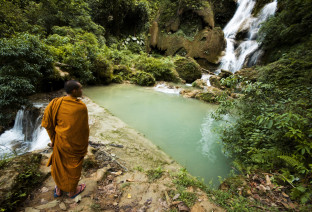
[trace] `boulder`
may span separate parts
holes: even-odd
[[[251,68],[245,68],[240,70],[236,72],[235,71],[235,75],[241,76],[242,77],[249,81],[254,82],[256,81],[258,77],[258,73],[255,69]]]
[[[216,28],[210,29],[211,28],[206,28],[202,30],[194,37],[194,41],[189,41],[188,39],[185,43],[186,48],[188,52],[188,56],[195,58],[203,58],[212,63],[217,64],[220,60],[222,56],[222,54],[226,46],[226,43],[224,38],[224,34],[221,28],[217,27]]]
[[[192,83],[192,86],[196,88],[203,89],[204,89],[205,85],[206,87],[207,85],[205,81],[201,79],[198,79]]]
[[[196,80],[201,78],[201,68],[197,62],[193,59],[189,57],[181,57],[175,61],[176,69],[180,77],[188,83],[191,83],[195,81]]]
[[[218,103],[218,101],[217,97],[221,95],[222,95],[222,91],[219,89],[211,87],[208,87],[206,91],[198,93],[195,97],[197,99],[210,103]]]
[[[210,4],[209,6],[202,8],[204,9],[195,10],[194,12],[198,14],[203,20],[206,24],[212,28],[214,28],[215,25],[214,20],[214,14],[212,8],[211,6],[210,8]]]
[[[233,73],[229,71],[225,70],[222,69],[220,74],[218,75],[222,80],[222,78],[226,78],[233,75]]]
[[[209,80],[211,85],[212,86],[217,88],[221,88],[221,84],[220,83],[221,77],[216,75],[212,75],[214,76],[211,76]]]
[[[184,96],[182,97],[190,98],[194,98],[201,92],[198,90],[190,90],[187,89],[180,91],[180,95]]]
[[[1,161],[0,172],[0,183],[1,187],[0,192],[0,211],[14,211],[14,210],[22,200],[26,199],[31,190],[37,186],[44,180],[46,176],[39,171],[39,167],[41,162],[42,155],[37,153],[29,153],[27,154],[10,159],[6,159],[5,161]]]

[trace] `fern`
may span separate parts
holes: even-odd
[[[290,156],[282,155],[284,156],[279,156],[277,157],[285,161],[286,163],[287,164],[295,168],[301,165],[302,165],[299,161],[294,158]]]

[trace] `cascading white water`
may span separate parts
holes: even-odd
[[[222,59],[220,64],[219,70],[223,69],[228,70],[234,73],[242,68],[244,64],[247,57],[256,52],[259,46],[257,40],[256,42],[257,35],[262,23],[275,13],[277,6],[277,0],[274,1],[266,5],[261,11],[257,17],[252,17],[252,14],[251,14],[256,2],[255,0],[237,0],[238,7],[233,17],[223,30],[225,37],[227,45],[225,55]],[[248,29],[248,35],[240,45],[236,49],[235,46],[236,41],[235,39],[238,32],[245,29]],[[260,54],[259,51],[252,59],[251,64],[255,64]]]
[[[33,139],[28,140],[26,134],[24,134],[23,125],[23,121],[25,114],[25,110],[21,108],[18,112],[16,116],[15,121],[13,128],[4,132],[0,137],[0,156],[5,154],[9,154],[9,155],[14,153],[19,154],[29,151],[45,148],[49,142],[49,137],[45,129],[40,126],[41,118],[40,116],[37,118],[35,123],[32,127],[35,129],[30,137]]]

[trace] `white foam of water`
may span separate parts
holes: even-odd
[[[271,3],[267,4],[261,11],[259,16],[255,18],[251,14],[255,4],[255,0],[238,0],[238,7],[233,17],[223,30],[225,37],[227,45],[225,55],[221,60],[221,64],[218,71],[218,73],[220,69],[228,70],[234,73],[242,68],[248,55],[252,54],[254,52],[258,49],[258,44],[256,40],[257,35],[262,23],[275,13],[277,6],[277,0],[275,0]],[[244,28],[248,28],[248,38],[240,44],[236,50],[235,48],[235,38],[240,29]]]
[[[213,75],[207,74],[203,74],[201,78],[202,80],[206,82],[207,86],[211,86],[210,79],[210,77]]]
[[[23,153],[23,151],[31,151],[39,149],[45,148],[49,142],[49,137],[45,129],[40,126],[40,123],[41,117],[38,117],[35,124],[36,130],[35,129],[32,135],[32,141],[29,141],[25,140],[25,136],[23,133],[23,126],[22,122],[24,117],[24,112],[26,112],[22,109],[23,110],[19,110],[16,116],[15,121],[13,128],[4,132],[0,137],[0,154],[12,153],[15,145],[21,144],[19,145],[21,146],[14,150],[15,151],[16,149],[19,153]]]
[[[47,132],[44,128],[40,127],[38,127],[34,133],[35,135],[33,140],[31,144],[30,150],[28,151],[32,151],[40,149],[46,148],[48,143],[50,143],[50,140]]]
[[[179,95],[181,89],[175,88],[171,88],[167,85],[164,83],[159,83],[161,84],[157,84],[154,88],[155,91],[156,89],[156,91],[170,94],[174,94]]]

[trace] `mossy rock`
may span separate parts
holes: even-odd
[[[191,83],[198,79],[200,79],[202,74],[201,73],[201,68],[197,62],[194,59],[187,57],[183,58],[180,58],[175,61],[176,69],[180,77],[188,83]]]
[[[25,200],[32,190],[42,183],[46,176],[39,172],[39,167],[41,162],[42,154],[30,153],[10,159],[1,167],[0,176],[0,211],[14,211],[23,200]]]
[[[211,76],[209,80],[211,85],[212,86],[217,88],[221,88],[221,82],[220,84],[221,77],[214,75],[215,76]]]
[[[220,96],[224,95],[224,91],[223,93],[220,89],[212,87],[208,87],[207,90],[208,91],[198,93],[195,97],[197,99],[210,103],[214,103],[218,104],[219,103],[218,98]]]
[[[202,93],[199,93],[198,96],[197,94],[195,98],[209,103],[215,103],[217,102],[215,93],[211,92],[206,92]]]
[[[198,79],[192,83],[192,87],[203,89],[204,89],[205,86],[207,86],[206,82],[201,79]]]
[[[218,76],[222,78],[226,78],[231,76],[234,74],[232,72],[225,70],[222,69],[220,74]]]
[[[138,71],[133,78],[134,83],[139,85],[142,86],[152,86],[154,85],[156,81],[153,75],[152,74],[141,71]]]
[[[253,68],[245,68],[240,70],[236,72],[235,71],[235,75],[241,76],[242,77],[246,80],[253,82],[255,82],[259,76],[259,75],[258,71]]]

